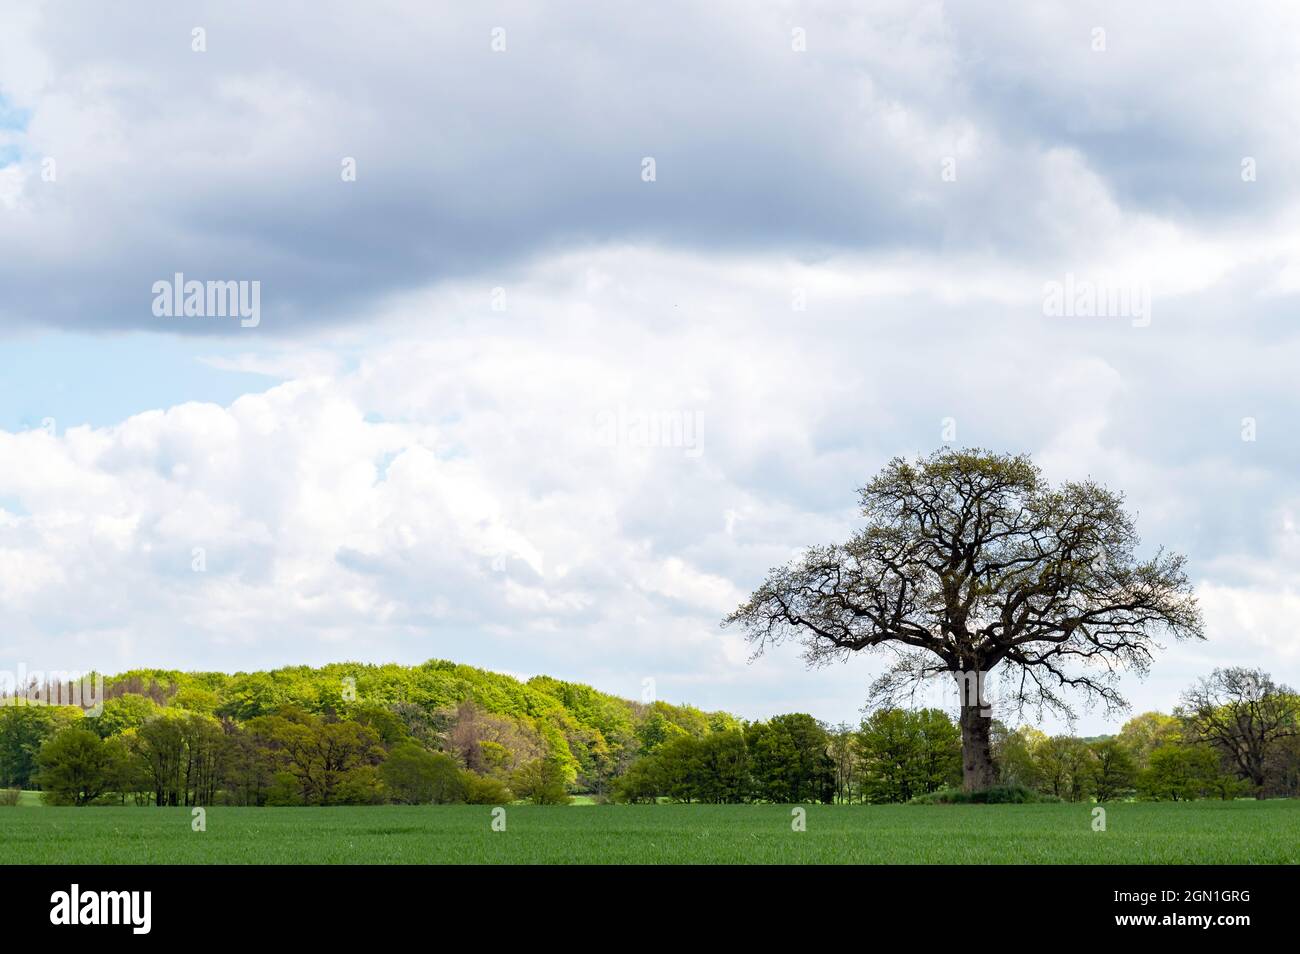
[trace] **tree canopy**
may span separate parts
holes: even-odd
[[[1088,479],[1051,486],[1027,456],[945,448],[914,463],[897,457],[859,491],[864,526],[844,543],[810,547],[802,557],[775,570],[723,624],[739,626],[759,650],[791,638],[801,643],[810,665],[842,660],[853,652],[881,650],[892,655],[893,665],[872,688],[875,705],[897,705],[924,680],[938,676],[957,679],[961,692],[965,784],[971,789],[993,784],[994,772],[989,749],[989,678],[998,674],[998,703],[1017,714],[1028,707],[1071,716],[1070,689],[1113,710],[1126,705],[1117,687],[1121,671],[1147,672],[1159,634],[1201,639],[1203,623],[1180,556],[1160,550],[1145,559],[1137,555],[1139,539],[1121,496]]]

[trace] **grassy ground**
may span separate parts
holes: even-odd
[[[1107,831],[1092,831],[1091,805],[1054,804],[971,806],[808,806],[805,832],[792,832],[790,807],[677,805],[560,807],[511,806],[506,809],[506,832],[491,831],[491,808],[465,806],[275,809],[210,808],[205,832],[192,832],[189,809],[95,808],[0,809],[0,838],[6,862],[47,863],[797,863],[1082,863],[1111,864],[1218,863],[1300,863],[1300,801],[1206,803],[1132,803],[1107,806]]]

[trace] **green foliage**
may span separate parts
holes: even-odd
[[[728,728],[696,736],[683,731],[672,732],[648,754],[631,764],[611,792],[616,801],[629,803],[652,802],[661,797],[680,802],[734,803],[756,799],[789,803],[801,801],[830,801],[834,795],[834,765],[827,752],[830,734],[809,715],[793,714],[739,728]]]
[[[38,766],[38,755],[43,744],[65,727],[79,722],[82,718],[81,710],[75,708],[32,705],[2,704],[0,708],[0,786],[11,786],[20,789],[31,785]]]
[[[734,803],[748,800],[752,786],[749,757],[744,732],[733,729],[700,737],[684,734],[675,735],[659,746],[655,752],[632,764],[615,792],[616,800],[630,802],[654,801],[659,795],[682,802]]]
[[[274,775],[270,786],[265,796],[264,804],[268,806],[280,807],[299,806],[303,804],[296,777],[288,771],[278,771]]]
[[[221,697],[217,692],[198,684],[187,684],[178,689],[170,701],[170,706],[192,712],[210,715],[214,714],[221,704]]]
[[[996,720],[993,724],[993,756],[999,771],[999,779],[1002,784],[1037,788],[1041,782],[1038,764],[1034,756],[1035,750],[1048,738],[1044,733],[1026,725],[1012,731]]]
[[[1137,776],[1137,763],[1128,746],[1120,738],[1113,737],[1089,743],[1091,758],[1089,766],[1091,789],[1097,801],[1104,802],[1120,799],[1132,794]]]
[[[643,738],[688,736],[699,738],[738,726],[733,716],[663,703],[644,706],[581,685],[541,676],[522,683],[512,677],[435,659],[418,667],[349,663],[230,675],[142,669],[107,678],[105,707],[85,725],[102,738],[119,742],[125,760],[108,782],[114,797],[167,806],[223,802],[240,805],[370,804],[379,800],[504,803],[514,799],[513,785],[525,799],[550,803],[567,800],[570,786],[601,799],[641,751]],[[41,746],[79,710],[0,708],[0,784],[30,785]],[[720,767],[727,753],[721,748],[712,755]]]
[[[697,800],[710,803],[733,803],[745,801],[748,794],[750,771],[748,752],[743,731],[737,728],[728,728],[712,732],[698,741],[696,760],[698,780],[694,794]]]
[[[466,801],[464,774],[452,757],[443,753],[432,753],[411,742],[406,742],[393,749],[383,763],[381,770],[383,781],[392,800],[403,804],[447,804]]]
[[[399,715],[390,709],[371,704],[356,707],[350,714],[350,720],[370,729],[384,748],[390,750],[412,739],[407,725]]]
[[[1248,790],[1248,784],[1223,771],[1218,753],[1210,745],[1173,742],[1160,745],[1151,751],[1147,768],[1137,776],[1137,791],[1141,797],[1153,800],[1185,801],[1200,798],[1231,798]]]
[[[349,769],[341,774],[333,794],[333,803],[340,805],[377,805],[385,803],[387,799],[387,790],[378,767],[370,764],[360,764]]]
[[[328,721],[323,717],[290,707],[277,715],[258,717],[250,721],[249,727],[275,767],[274,804],[330,805],[343,803],[353,790],[342,786],[351,771],[361,766],[378,764],[384,755],[377,736],[369,727],[354,722]],[[293,780],[293,796],[289,794],[286,776]]]
[[[37,779],[44,791],[46,801],[51,804],[72,805],[83,805],[91,803],[105,793],[114,774],[114,764],[121,756],[120,747],[106,742],[95,733],[79,727],[67,727],[43,744],[38,757],[39,770]]]
[[[864,800],[876,803],[906,801],[919,794],[929,793],[959,783],[961,774],[961,751],[960,730],[940,709],[919,710],[884,709],[875,711],[863,724],[855,737],[861,762],[861,790]]]
[[[688,802],[702,799],[700,789],[711,784],[714,780],[706,779],[703,772],[702,757],[703,741],[693,735],[679,734],[670,738],[660,746],[652,756],[658,760],[664,795],[676,801]]]
[[[1158,712],[1147,712],[1132,718],[1122,726],[1119,737],[1133,755],[1138,771],[1147,767],[1151,753],[1157,746],[1182,741],[1183,725],[1178,717]]]
[[[674,738],[685,736],[699,738],[710,731],[710,718],[708,714],[689,706],[674,706],[662,701],[652,703],[636,731],[642,754],[652,754],[662,745]]]
[[[947,788],[913,798],[909,803],[925,805],[1053,803],[1062,801],[1058,796],[1042,793],[1023,785],[1000,785],[981,790],[968,792],[955,788]]]
[[[187,797],[175,775],[178,744],[163,725],[151,730],[138,742],[134,736],[149,723],[184,712],[214,718],[228,737],[219,796],[239,804],[265,804],[277,772],[288,771],[311,789],[303,773],[283,764],[284,740],[255,721],[297,712],[335,722],[356,723],[370,730],[385,753],[410,740],[429,751],[443,750],[474,772],[507,784],[519,767],[540,758],[555,764],[569,787],[601,797],[641,751],[644,743],[684,733],[698,737],[739,725],[733,716],[663,703],[644,706],[583,685],[541,676],[522,682],[509,676],[438,659],[416,666],[339,663],[317,668],[298,666],[254,673],[187,673],[174,670],[138,669],[107,678],[104,710],[88,725],[104,738],[129,737],[145,774],[167,775],[152,781],[151,799],[184,804]],[[57,728],[48,709],[0,709],[0,784],[30,784],[37,750]],[[319,797],[300,794],[300,799],[314,803]]]
[[[537,805],[556,805],[567,804],[572,800],[566,789],[564,767],[555,761],[548,759],[536,759],[520,767],[514,773],[511,788],[518,797]]]
[[[87,720],[89,726],[103,738],[121,734],[129,729],[136,729],[157,716],[161,708],[149,697],[133,693],[125,693],[119,696],[106,699],[100,715]]]
[[[1077,737],[1061,735],[1048,738],[1034,747],[1033,756],[1041,786],[1044,791],[1064,800],[1080,801],[1090,793],[1092,778],[1091,754],[1087,744]]]
[[[133,801],[158,805],[335,805],[395,802],[505,804],[517,798],[544,804],[566,802],[573,791],[587,801],[732,803],[736,802],[907,801],[953,787],[959,770],[960,735],[954,722],[941,710],[878,709],[858,727],[828,728],[804,713],[745,724],[730,715],[667,702],[637,703],[542,675],[525,681],[436,659],[419,666],[339,664],[234,674],[138,670],[107,678],[103,710],[90,718],[70,706],[0,705],[0,789],[47,785],[46,799],[77,804]],[[1262,674],[1252,673],[1225,705],[1136,716],[1114,737],[1087,740],[993,723],[993,752],[1002,788],[1027,788],[1072,801],[1231,799],[1243,794],[1300,795],[1300,737],[1289,732],[1300,712],[1300,699]],[[1231,750],[1231,735],[1206,740],[1213,718],[1249,706],[1244,693],[1262,685],[1276,717],[1257,729],[1269,734],[1262,757],[1244,761]],[[84,741],[47,745],[72,725],[106,743],[102,753]]]
[[[661,760],[655,755],[649,755],[639,759],[631,764],[623,775],[615,782],[612,793],[613,801],[630,804],[653,803],[667,787],[662,775]]]
[[[829,735],[826,729],[808,714],[777,715],[765,723],[751,723],[746,727],[745,734],[755,795],[761,800],[780,803],[814,802],[831,801],[834,791],[834,766],[828,754]]]
[[[466,803],[476,805],[503,805],[514,801],[514,795],[503,782],[495,778],[481,776],[465,770],[462,776]]]
[[[132,731],[126,741],[137,762],[140,788],[152,792],[155,805],[208,805],[213,803],[229,762],[231,746],[219,723],[211,716],[179,710],[165,710],[161,714]]]

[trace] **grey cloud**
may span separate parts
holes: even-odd
[[[1166,36],[1159,17],[1117,18],[1105,67],[1092,68],[1081,53],[1050,69],[1060,46],[1087,43],[1078,16],[1016,31],[982,5],[960,10],[887,5],[867,15],[832,6],[797,17],[778,6],[675,4],[547,7],[503,3],[436,12],[422,3],[281,5],[144,5],[129,18],[77,4],[51,4],[26,38],[47,65],[0,68],[0,85],[31,113],[22,162],[29,177],[20,208],[0,219],[1,321],[91,328],[138,327],[184,333],[231,333],[235,322],[158,319],[149,312],[151,283],[180,271],[192,278],[239,278],[263,282],[264,334],[290,333],[304,324],[350,320],[379,298],[450,278],[476,276],[488,286],[505,283],[522,264],[558,249],[627,241],[706,250],[773,251],[811,260],[846,249],[983,249],[1024,259],[1062,254],[1095,236],[1090,209],[1072,206],[1053,147],[1068,146],[1126,204],[1177,208],[1193,220],[1227,201],[1215,176],[1235,181],[1235,143],[1272,126],[1249,102],[1235,102],[1233,136],[1203,121],[1203,102],[1182,102],[1168,94],[1199,70],[1204,33]],[[1210,61],[1231,76],[1222,108],[1256,76],[1241,44],[1230,44]],[[1147,51],[1167,49],[1156,79],[1136,90],[1125,48],[1137,35]],[[59,160],[59,182],[43,184],[34,173],[46,153]],[[941,160],[958,156],[958,182],[941,182]],[[792,53],[790,30],[807,29],[809,52]],[[194,25],[207,29],[207,53],[189,50]],[[340,181],[341,158],[357,159],[357,182]],[[490,51],[490,30],[505,27],[507,52]],[[643,156],[657,160],[657,182],[640,181]],[[1279,188],[1264,181],[1249,199],[1276,199]],[[1284,159],[1274,137],[1269,166]],[[1268,35],[1264,17],[1250,35]]]

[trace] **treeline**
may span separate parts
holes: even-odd
[[[960,731],[943,711],[932,709],[911,711],[894,709],[875,712],[855,730],[843,725],[831,730],[808,715],[792,714],[701,737],[680,736],[662,744],[635,761],[613,789],[615,801],[648,802],[663,798],[684,802],[728,803],[758,801],[785,803],[803,802],[902,801],[958,783],[961,776]]]
[[[1091,740],[1062,735],[1050,737],[1028,726],[1012,731],[997,725],[995,755],[1003,784],[1022,785],[1067,800],[1111,800],[1129,797],[1156,800],[1226,799],[1246,796],[1259,798],[1300,796],[1300,697],[1288,687],[1278,685],[1264,672],[1238,667],[1218,670],[1187,691],[1173,716],[1151,711],[1128,721],[1117,736]]]
[[[786,714],[759,723],[663,702],[637,703],[548,677],[520,680],[443,661],[412,667],[349,664],[245,674],[136,671],[107,679],[101,710],[17,704],[0,705],[0,789],[40,788],[51,804],[292,805],[567,802],[575,793],[612,801],[885,803],[934,798],[961,783],[961,740],[956,723],[941,709],[873,711],[857,725],[828,726],[805,714]],[[1172,715],[1150,712],[1131,719],[1116,736],[1089,739],[994,723],[994,753],[1001,785],[1063,800],[1170,799],[1300,796],[1300,696],[1256,669],[1220,669],[1187,691]]]
[[[741,724],[733,716],[660,702],[636,703],[581,685],[540,676],[526,681],[442,660],[417,666],[342,664],[237,674],[139,670],[106,679],[101,711],[20,704],[36,690],[0,705],[0,789],[40,788],[48,802],[80,805],[134,802],[161,805],[312,805],[450,802],[498,803],[520,799],[546,803],[565,802],[574,792],[603,799],[636,756],[671,737],[725,731]]]
[[[464,768],[452,755],[423,748],[378,709],[349,720],[331,719],[289,706],[277,714],[256,717],[243,724],[221,721],[202,713],[167,711],[119,734],[101,737],[87,718],[56,731],[37,751],[32,781],[41,786],[49,803],[75,805],[136,803],[162,806],[227,804],[251,806],[356,805],[385,803],[499,803],[519,797],[558,803],[569,800],[559,769],[535,760],[504,773],[481,774]],[[16,718],[29,720],[49,711],[29,708]]]
[[[1028,790],[1048,799],[1110,801],[1128,798],[1163,800],[1300,796],[1300,696],[1256,669],[1220,669],[1187,691],[1173,716],[1152,711],[1129,720],[1118,735],[1090,739],[1069,735],[1050,736],[1027,725],[1014,730],[994,722],[994,757],[1002,787]],[[911,801],[958,786],[961,781],[960,729],[942,709],[875,711],[857,726],[824,727],[807,716],[779,716],[769,721],[699,738],[681,737],[635,760],[613,791],[616,799],[637,803],[664,798],[681,802],[806,801],[882,803]]]

